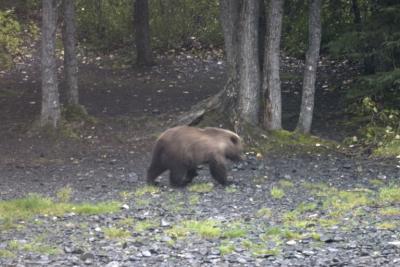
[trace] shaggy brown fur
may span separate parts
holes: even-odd
[[[197,174],[197,166],[201,164],[208,164],[213,178],[223,185],[228,185],[226,166],[226,159],[234,161],[240,160],[243,149],[241,138],[233,132],[224,129],[208,127],[204,129],[186,126],[179,126],[166,130],[157,140],[153,150],[152,161],[147,173],[147,183],[154,184],[156,178],[166,170],[170,170],[170,184],[177,187],[184,186],[192,181]]]

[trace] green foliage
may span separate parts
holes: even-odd
[[[52,199],[41,196],[37,194],[31,194],[26,197],[18,199],[4,201],[0,201],[0,224],[14,222],[18,220],[25,220],[37,215],[47,215],[60,216],[68,212],[72,212],[80,214],[95,214],[115,212],[119,210],[120,204],[116,202],[102,202],[94,204],[88,203],[80,203],[76,204],[70,203],[55,203]]]
[[[19,22],[18,22],[13,14],[12,10],[4,11],[0,11],[0,67],[3,68],[3,67],[8,68],[12,65],[12,56],[16,54],[19,50],[22,40],[20,36],[21,26]]]
[[[280,199],[284,197],[283,196],[285,195],[285,192],[281,189],[276,187],[272,187],[271,191],[270,192],[271,196],[276,199]]]
[[[70,186],[66,186],[62,188],[56,193],[57,199],[58,201],[62,203],[66,203],[70,201],[72,192],[72,188]]]
[[[137,189],[134,194],[136,197],[140,197],[145,195],[146,194],[152,194],[150,195],[158,194],[160,192],[160,188],[155,186],[147,185],[146,185],[142,187]]]
[[[214,187],[213,183],[209,182],[207,183],[199,183],[193,184],[188,187],[188,189],[190,192],[203,193],[207,193],[212,191]]]
[[[356,113],[359,118],[363,118],[366,122],[364,126],[359,129],[358,133],[358,137],[347,138],[345,141],[348,143],[357,143],[372,146],[375,148],[374,154],[388,156],[395,156],[400,155],[400,108],[381,107],[373,100],[369,96],[362,99],[361,105],[357,106],[353,106],[353,112]]]
[[[212,220],[205,220],[201,221],[193,220],[187,220],[183,221],[177,225],[173,226],[172,228],[167,230],[167,234],[174,238],[181,238],[186,236],[191,233],[196,234],[203,238],[216,238],[221,236],[221,230],[218,226],[219,222]]]
[[[242,224],[238,222],[234,222],[236,223],[229,224],[226,229],[224,229],[222,236],[226,238],[236,238],[245,237],[247,234],[247,230],[245,229],[245,225]]]
[[[34,252],[44,254],[53,255],[61,253],[61,251],[59,248],[41,243],[42,242],[34,242],[22,243],[16,240],[11,240],[8,244],[7,249],[11,252],[19,251]]]
[[[217,0],[210,1],[206,0],[195,1],[191,0],[187,1],[177,0],[166,1],[162,0],[149,1],[150,20],[149,18],[152,47],[159,49],[167,49],[185,46],[197,46],[201,43],[218,45],[222,44],[223,40],[218,18],[219,12]],[[80,0],[76,2],[77,10],[77,26],[79,40],[89,48],[107,51],[132,45],[134,36],[133,21],[133,1],[129,0],[104,0],[100,1],[96,0]]]
[[[191,0],[187,1],[177,0],[173,0],[166,2],[162,0],[150,1],[151,16],[150,25],[152,32],[154,48],[174,48],[187,45],[192,45],[199,41],[202,43],[221,45],[223,41],[223,38],[219,23],[219,12],[217,0],[201,0],[195,1]]]
[[[142,232],[155,227],[159,226],[159,224],[153,220],[145,220],[137,222],[134,228],[136,232]]]
[[[132,29],[132,1],[128,0],[120,0],[116,1],[108,0],[80,0],[76,2],[76,11],[78,38],[80,41],[91,48],[107,51],[121,47],[131,42],[133,30]]]
[[[269,208],[263,208],[259,209],[256,213],[256,216],[259,217],[270,218],[272,215],[272,210]]]
[[[234,245],[232,244],[221,244],[219,247],[220,254],[222,255],[231,254],[235,249]]]
[[[385,187],[380,189],[379,194],[379,199],[381,202],[388,203],[400,203],[400,186],[388,186],[390,187]]]
[[[104,233],[107,238],[112,239],[125,239],[129,237],[131,235],[129,231],[122,229],[113,227],[109,227],[109,228],[104,229]]]

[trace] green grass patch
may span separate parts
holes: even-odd
[[[387,203],[400,203],[400,186],[394,185],[393,186],[385,187],[381,188],[379,191],[379,195],[378,197],[380,202]]]
[[[269,208],[264,208],[266,207],[259,209],[256,213],[256,217],[262,218],[260,217],[266,218],[270,218],[272,215],[272,210]]]
[[[20,243],[22,242],[15,240],[13,240],[8,243],[7,248],[8,250],[13,252],[16,251],[34,252],[44,254],[51,255],[55,255],[61,253],[60,249],[54,246],[46,245],[39,242],[34,242]]]
[[[149,219],[147,220],[139,221],[135,224],[134,229],[137,232],[141,232],[145,231],[149,229],[155,228],[159,226],[159,223],[158,223],[153,220]]]
[[[334,193],[338,190],[337,189],[325,183],[316,183],[306,182],[302,184],[304,188],[310,190],[314,195],[319,196],[326,196]]]
[[[14,258],[16,257],[15,253],[6,249],[0,249],[0,258]]]
[[[392,207],[385,207],[387,208],[382,208],[379,210],[379,214],[383,215],[384,216],[400,216],[400,208]]]
[[[309,202],[311,203],[302,203],[297,206],[295,210],[299,213],[311,212],[316,210],[318,206],[317,203]]]
[[[285,193],[282,189],[276,187],[272,187],[270,192],[271,196],[272,197],[276,199],[280,199],[284,197]]]
[[[129,227],[134,225],[134,219],[129,217],[127,218],[122,219],[118,221],[117,220],[117,225],[122,226],[124,226]]]
[[[219,251],[221,255],[225,255],[230,254],[235,250],[235,246],[232,244],[221,244],[219,247]]]
[[[244,226],[244,225],[238,222],[236,222],[228,225],[223,231],[222,236],[226,238],[239,238],[244,237],[247,235],[247,231]]]
[[[298,220],[299,213],[295,210],[291,211],[289,211],[282,214],[282,220],[285,222],[283,223],[288,223],[292,222],[296,220]]]
[[[66,203],[70,201],[72,196],[72,188],[70,186],[66,186],[57,191],[56,195],[57,199],[58,202],[62,203]]]
[[[200,196],[198,195],[190,195],[189,198],[189,203],[191,206],[195,206],[195,205],[199,204],[200,200]]]
[[[104,233],[106,238],[111,239],[125,239],[131,236],[131,233],[128,231],[124,229],[114,227],[110,227],[105,229],[104,228]]]
[[[146,185],[146,186],[141,187],[137,189],[136,190],[134,194],[136,197],[140,197],[146,194],[152,194],[150,195],[158,194],[160,192],[160,188],[155,186]]]
[[[273,239],[276,240],[277,240],[285,238],[285,239],[294,240],[299,240],[304,238],[304,236],[303,235],[299,233],[286,228],[282,226],[274,226],[272,227],[267,228],[262,238],[265,242],[266,241],[270,239],[270,237],[277,237]]]
[[[369,182],[371,185],[378,186],[383,186],[385,184],[384,181],[383,181],[380,179],[370,179]]]
[[[245,239],[241,243],[244,248],[250,251],[254,257],[258,257],[275,256],[279,255],[281,251],[279,248],[269,248],[263,243],[255,243],[249,240]]]
[[[379,223],[378,223],[375,225],[377,229],[384,230],[393,230],[398,228],[399,226],[397,222],[395,221],[387,221]]]
[[[377,148],[373,153],[376,155],[386,157],[392,157],[399,156],[400,154],[400,140],[397,140],[395,139]]]
[[[280,179],[279,184],[282,188],[290,188],[294,187],[294,183],[288,180],[281,180]]]
[[[236,187],[231,185],[232,186],[229,186],[225,188],[225,192],[229,193],[233,193],[237,192],[237,188]]]
[[[201,221],[193,220],[187,220],[183,221],[177,225],[173,226],[172,228],[167,230],[168,235],[174,238],[178,238],[185,237],[189,234],[196,234],[203,238],[215,238],[220,237],[222,232],[218,222],[214,220],[205,220]]]
[[[210,182],[206,182],[208,183],[196,183],[189,186],[188,189],[190,192],[203,193],[207,193],[212,191],[214,187],[214,184]]]
[[[16,220],[25,220],[37,215],[42,215],[61,216],[66,213],[71,212],[82,214],[91,214],[110,213],[118,211],[120,207],[120,203],[116,202],[102,202],[94,204],[88,203],[60,203],[54,202],[51,198],[43,197],[37,194],[31,194],[26,197],[18,199],[4,201],[0,201],[0,223],[14,222]]]
[[[339,191],[327,197],[323,203],[323,209],[329,209],[335,213],[335,214],[339,215],[352,210],[357,207],[366,206],[372,203],[372,199],[367,196],[368,192],[352,191]]]

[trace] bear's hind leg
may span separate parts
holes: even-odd
[[[185,181],[184,180],[185,185],[186,185],[192,182],[193,178],[194,179],[197,175],[198,177],[197,168],[192,168],[187,171]]]

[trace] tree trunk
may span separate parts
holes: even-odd
[[[137,57],[137,61],[136,61],[138,65],[150,65],[153,63],[151,47],[150,40],[149,13],[148,0],[134,0],[134,19],[135,37]]]
[[[300,114],[299,119],[296,130],[302,133],[310,133],[313,115],[314,104],[315,88],[317,65],[319,57],[320,44],[321,38],[321,0],[311,0],[309,11],[309,46],[308,50],[306,54],[305,67],[303,82],[303,87],[302,100]]]
[[[64,70],[66,83],[66,87],[67,103],[70,105],[79,105],[78,78],[78,64],[76,54],[76,34],[75,17],[75,13],[74,0],[63,0],[64,18],[63,36],[64,50]]]
[[[226,60],[227,64],[228,80],[223,90],[216,95],[195,105],[190,111],[179,118],[178,121],[185,124],[196,124],[207,112],[216,112],[222,114],[226,114],[227,118],[233,126],[235,131],[241,133],[245,124],[257,125],[259,120],[259,103],[260,81],[258,45],[259,1],[229,0],[220,0],[220,17],[224,38]]]
[[[240,88],[239,93],[238,109],[240,118],[250,124],[257,125],[259,117],[260,72],[259,69],[258,38],[259,1],[243,1],[241,11],[239,43],[240,43],[239,74],[239,84]]]
[[[283,7],[284,0],[269,0],[268,17],[268,22],[267,26],[268,30],[267,43],[265,47],[265,63],[263,85],[264,100],[265,106],[263,121],[263,127],[270,130],[277,130],[282,128],[282,122],[281,118],[282,114],[281,91],[280,75],[279,71],[280,65],[280,45],[282,25]]]
[[[357,31],[361,31],[361,18],[360,11],[359,7],[358,2],[357,0],[352,0],[352,10],[354,18],[354,23],[356,26]]]
[[[40,123],[41,126],[49,125],[55,128],[58,126],[61,117],[60,112],[60,107],[57,74],[55,51],[56,33],[57,11],[58,0],[42,0],[42,36],[41,47],[42,87],[42,101]]]

